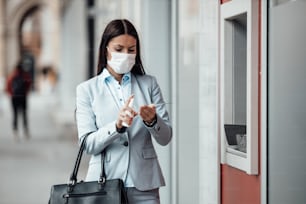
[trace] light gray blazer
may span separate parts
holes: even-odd
[[[76,91],[76,116],[79,141],[83,139],[86,134],[90,133],[87,138],[86,147],[86,152],[92,155],[89,164],[86,180],[89,181],[98,180],[101,170],[101,151],[106,148],[105,168],[107,179],[120,178],[125,181],[128,171],[134,183],[135,187],[139,190],[149,190],[166,185],[163,177],[156,152],[152,143],[153,137],[159,145],[166,145],[170,142],[172,135],[172,129],[169,118],[159,85],[154,77],[149,75],[137,76],[131,74],[131,88],[132,92],[135,96],[134,101],[134,106],[137,112],[141,105],[150,104],[156,104],[157,122],[155,126],[151,128],[146,126],[138,115],[135,117],[132,124],[125,133],[117,133],[115,124],[119,113],[119,108],[103,79],[102,73],[78,85]]]

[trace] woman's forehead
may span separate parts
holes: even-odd
[[[114,45],[131,46],[132,46],[136,45],[137,41],[135,37],[132,36],[127,34],[122,34],[124,35],[120,35],[113,38],[109,41],[109,44]]]

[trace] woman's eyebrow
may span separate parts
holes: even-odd
[[[114,44],[114,47],[121,47],[119,48],[123,47],[125,47],[120,44]]]
[[[116,47],[123,48],[126,47],[120,44],[116,44],[114,46]],[[130,46],[127,48],[132,48],[136,47],[136,43],[135,45]]]
[[[136,47],[136,44],[131,46],[128,48],[132,48]]]

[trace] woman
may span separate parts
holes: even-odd
[[[165,183],[154,147],[152,143],[152,138],[154,138],[158,144],[165,146],[170,142],[172,135],[172,128],[170,124],[169,118],[159,85],[157,83],[155,77],[145,74],[141,60],[139,38],[135,27],[126,19],[118,19],[110,22],[106,27],[100,43],[97,76],[94,77],[78,85],[76,101],[77,108],[76,112],[78,132],[80,142],[87,134],[86,152],[92,155],[90,162],[86,180],[91,181],[98,180],[101,169],[100,161],[101,157],[101,152],[105,150],[105,168],[107,179],[121,178],[125,184],[128,200],[130,204],[160,204],[159,187],[164,186]]]
[[[24,132],[26,139],[30,138],[28,126],[27,107],[27,99],[31,89],[31,78],[29,74],[25,71],[24,70],[23,65],[21,60],[19,60],[14,70],[8,78],[6,86],[6,91],[11,98],[11,102],[13,111],[13,126],[14,138],[17,143],[19,141],[18,130],[18,117],[20,113],[22,115]]]

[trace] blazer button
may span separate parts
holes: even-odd
[[[128,145],[128,141],[126,141],[122,144],[127,147]]]

